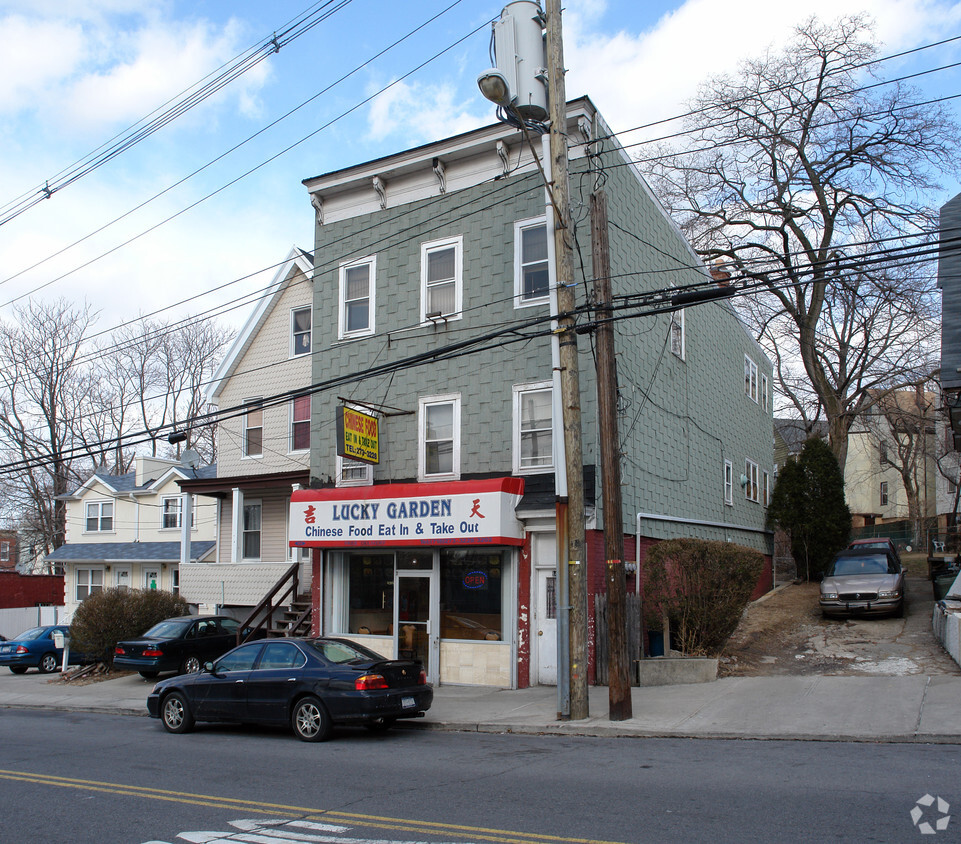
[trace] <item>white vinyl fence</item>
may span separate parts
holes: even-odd
[[[10,639],[31,628],[37,626],[61,623],[65,617],[65,607],[43,606],[41,607],[17,608],[0,609],[0,634]]]

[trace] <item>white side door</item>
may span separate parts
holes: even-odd
[[[557,593],[555,533],[532,533],[532,554],[534,569],[534,620],[533,631],[535,659],[533,682],[543,685],[557,685]]]

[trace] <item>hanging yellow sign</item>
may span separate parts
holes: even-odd
[[[336,421],[337,439],[337,455],[352,460],[373,464],[379,463],[379,421],[377,417],[343,406],[338,409]]]

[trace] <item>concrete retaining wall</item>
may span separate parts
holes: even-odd
[[[641,687],[711,682],[717,679],[718,660],[713,658],[687,657],[655,657],[635,661],[638,680]]]
[[[935,604],[933,611],[932,625],[934,633],[945,649],[956,662],[961,664],[961,614],[946,609],[938,604]]]

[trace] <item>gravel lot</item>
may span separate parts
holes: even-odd
[[[923,675],[961,675],[961,669],[942,648],[931,632],[933,600],[930,581],[916,576],[906,578],[908,601],[904,618],[829,620],[822,619],[817,603],[818,583],[790,584],[750,605],[721,657],[719,676],[812,675],[892,676]]]

